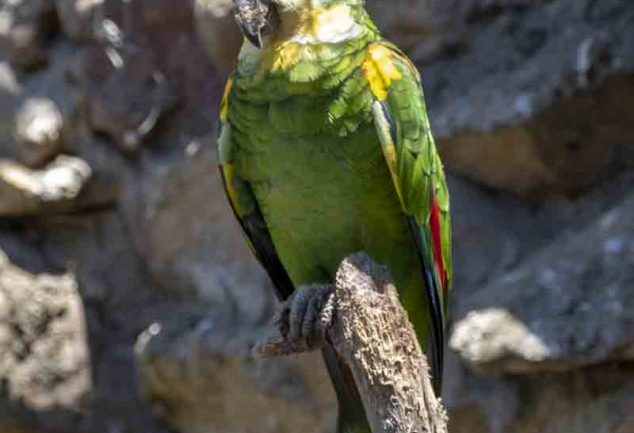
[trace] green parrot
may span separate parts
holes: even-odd
[[[431,346],[432,378],[437,394],[441,389],[446,301],[452,278],[451,233],[448,187],[431,132],[417,69],[397,47],[383,39],[365,10],[363,0],[234,0],[236,19],[245,37],[235,70],[227,82],[220,110],[221,129],[218,141],[220,171],[228,199],[251,248],[271,278],[280,300],[295,296],[296,288],[319,284],[332,284],[342,258],[362,250],[389,268],[422,347]],[[352,374],[328,344],[322,351],[339,400],[339,432],[370,432]],[[303,297],[292,305],[290,334],[297,338],[315,336],[310,320],[321,301]]]

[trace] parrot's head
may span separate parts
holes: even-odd
[[[234,0],[235,18],[245,38],[257,48],[262,48],[271,37],[288,38],[295,36],[319,38],[319,33],[337,37],[333,33],[352,30],[356,23],[351,8],[362,8],[365,0]]]

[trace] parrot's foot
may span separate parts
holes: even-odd
[[[323,347],[326,343],[326,332],[332,321],[334,310],[334,296],[335,290],[334,286],[318,285],[310,285],[298,288],[292,296],[283,303],[275,318],[275,323],[285,340],[290,343],[302,346],[309,350],[313,350]]]

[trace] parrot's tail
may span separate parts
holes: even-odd
[[[332,346],[328,345],[322,351],[323,357],[327,366],[331,380],[335,389],[339,405],[338,424],[337,433],[371,433],[371,429],[368,423],[364,408],[351,371],[349,368],[337,354]]]

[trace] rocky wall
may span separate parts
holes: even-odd
[[[241,42],[227,0],[13,0],[0,3],[0,264],[0,430],[13,433],[329,432],[335,423],[335,399],[318,355],[256,362],[249,357],[251,344],[265,333],[276,306],[267,280],[244,243],[219,186],[214,148],[217,108],[223,81]],[[457,0],[403,0],[391,5],[375,0],[367,5],[387,35],[406,48],[421,69],[432,125],[450,175],[454,215],[456,276],[444,394],[454,432],[633,433],[634,237],[634,4],[628,0]]]

